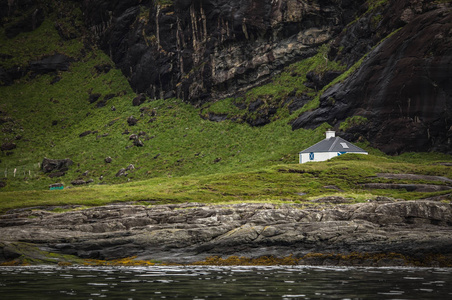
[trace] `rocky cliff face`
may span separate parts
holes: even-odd
[[[314,128],[326,122],[337,130],[342,127],[340,135],[352,141],[365,138],[373,146],[391,155],[407,151],[437,151],[452,153],[452,16],[451,1],[402,0],[311,0],[113,0],[70,1],[80,6],[88,29],[97,44],[107,53],[127,77],[135,92],[147,94],[151,98],[179,97],[196,105],[232,96],[239,96],[251,88],[268,82],[286,66],[317,54],[320,45],[327,45],[328,52],[324,57],[326,61],[336,61],[350,69],[333,84],[340,72],[326,70],[316,73],[300,74],[293,71],[293,76],[303,77],[310,90],[298,98],[298,88],[276,105],[269,105],[258,119],[246,122],[258,126],[267,124],[282,105],[292,113],[317,96],[321,102],[317,108],[295,116],[291,124],[293,129]],[[0,1],[0,18],[7,37],[11,38],[24,31],[32,31],[42,23],[49,8],[45,1]],[[34,70],[29,68],[13,68],[5,70],[0,66],[0,84],[8,84]],[[267,99],[254,99],[239,109],[255,112],[253,106],[272,101]],[[66,32],[57,21],[55,25],[63,39],[71,39],[81,32]],[[342,126],[351,116],[359,116],[367,121]],[[223,115],[206,117],[213,120],[223,120]],[[61,70],[52,66],[52,70]]]
[[[117,1],[85,0],[83,4],[86,20],[101,46],[121,69],[137,93],[146,92],[149,96],[160,98],[179,97],[196,104],[231,96],[268,81],[286,65],[314,55],[319,45],[330,42],[331,47],[327,59],[338,61],[356,69],[348,78],[326,90],[320,98],[320,107],[297,117],[292,124],[293,128],[314,128],[325,122],[338,129],[341,122],[354,115],[366,117],[368,122],[347,130],[343,135],[352,141],[364,137],[376,147],[391,155],[407,151],[434,151],[450,152],[452,148],[451,89],[451,5],[443,1],[352,1],[319,0],[313,1],[285,0],[233,0]],[[318,74],[323,87],[335,78]]]
[[[330,40],[339,33],[352,19],[360,1],[345,1],[323,0],[309,1],[287,0],[186,0],[164,1],[111,1],[85,0],[84,7],[87,22],[98,39],[101,46],[128,77],[136,92],[145,92],[152,97],[168,97],[177,96],[194,103],[225,97],[263,82],[290,63],[314,55],[318,46]]]
[[[350,77],[326,90],[320,99],[320,108],[301,115],[294,121],[293,128],[313,128],[325,122],[337,127],[340,122],[353,115],[359,115],[367,118],[368,122],[349,130],[345,137],[354,140],[358,136],[363,135],[370,141],[371,145],[388,153],[395,154],[405,151],[434,151],[451,152],[452,122],[452,38],[452,12],[450,7],[445,5],[436,5],[426,1],[393,1],[386,8],[369,13],[361,18],[345,32],[338,36],[334,41],[331,53],[334,58],[352,65],[362,56],[367,55],[355,72]]]

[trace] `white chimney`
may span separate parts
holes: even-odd
[[[329,130],[327,130],[326,133],[326,139],[333,138],[335,137],[335,131]]]

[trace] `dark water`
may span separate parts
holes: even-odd
[[[452,299],[452,269],[402,268],[332,268],[310,267],[210,267],[205,267],[0,267],[0,299],[97,299],[101,298],[116,299],[272,299]]]

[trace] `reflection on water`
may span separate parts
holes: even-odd
[[[100,298],[121,299],[241,299],[377,299],[452,299],[452,269],[402,268],[328,268],[299,266],[301,267],[216,267],[212,266],[192,267],[154,267],[0,267],[0,299],[96,299]]]

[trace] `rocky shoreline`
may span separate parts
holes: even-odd
[[[48,209],[30,209],[10,211],[0,217],[1,238],[0,243],[0,263],[38,259],[41,252],[52,253],[56,263],[63,261],[68,254],[83,259],[108,260],[135,256],[137,260],[151,260],[169,263],[192,263],[216,256],[225,259],[229,257],[244,257],[252,259],[263,257],[283,258],[288,257],[296,258],[296,264],[335,265],[361,265],[376,266],[399,265],[452,266],[452,204],[429,200],[397,201],[382,197],[366,203],[333,205],[347,199],[326,198],[311,204],[283,204],[249,203],[225,205],[213,205],[194,203],[149,206],[132,204],[118,204],[56,213]]]

